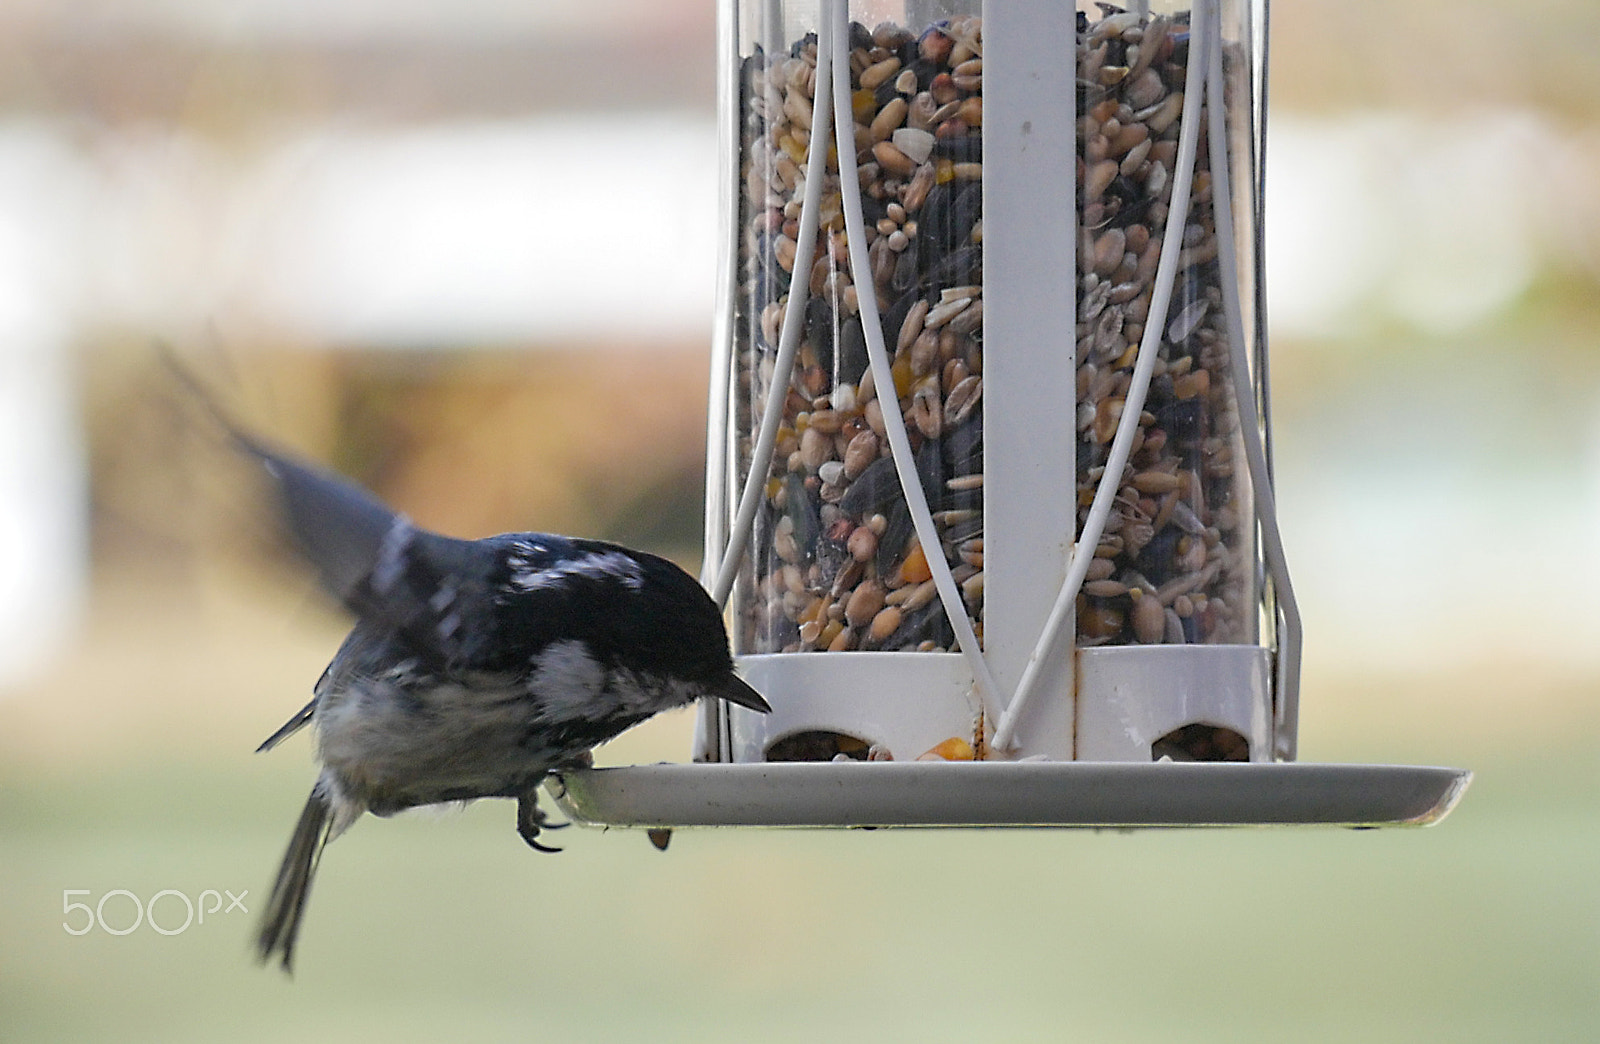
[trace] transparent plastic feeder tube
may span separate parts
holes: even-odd
[[[727,760],[852,757],[1141,757],[1160,754],[1143,731],[1189,715],[1193,742],[1168,737],[1169,756],[1266,758],[1292,755],[1292,700],[1271,657],[1286,596],[1266,471],[1258,240],[1263,10],[1258,3],[1076,11],[1043,0],[979,3],[747,2],[721,8],[724,258],[709,445],[707,580],[726,605],[740,666],[777,707],[772,716],[709,714],[698,756]],[[1127,722],[1130,679],[1173,708],[1141,727]],[[1229,710],[1207,707],[1204,686],[1230,691]],[[1143,657],[1083,659],[1100,649],[1140,650]],[[1098,734],[1120,731],[1136,739],[1095,748]]]

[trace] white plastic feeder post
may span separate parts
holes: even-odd
[[[1075,11],[1057,0],[988,0],[984,5],[984,258],[985,656],[1006,698],[1015,692],[1063,582],[1076,524],[1075,378],[1076,304]],[[1074,757],[1072,625],[1070,615],[1036,684],[1036,697],[1017,724],[1015,755],[1041,754],[1064,760]]]

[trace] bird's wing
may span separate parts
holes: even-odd
[[[264,447],[256,440],[234,433],[239,446],[260,462],[273,482],[287,526],[303,554],[315,568],[327,589],[359,615],[363,615],[374,574],[392,563],[409,538],[410,522],[361,488],[321,468],[299,462]]]
[[[358,615],[365,617],[374,610],[371,595],[380,580],[399,573],[397,566],[415,527],[361,487],[325,469],[297,460],[248,433],[221,404],[200,379],[168,351],[161,356],[173,374],[234,447],[261,465],[272,481],[285,524],[299,548],[318,573],[325,587]]]
[[[419,528],[359,486],[327,470],[268,448],[254,438],[232,431],[236,444],[261,463],[273,482],[287,528],[327,589],[362,621],[399,636],[411,650],[431,664],[457,663],[472,658],[470,644],[483,634],[491,602],[483,589],[490,571],[487,550],[472,542],[445,537]]]
[[[295,459],[248,433],[193,372],[166,350],[161,355],[169,370],[235,448],[262,466],[272,482],[287,529],[328,590],[360,616],[368,609],[366,593],[377,570],[402,550],[413,528],[409,521],[362,488],[328,470]]]

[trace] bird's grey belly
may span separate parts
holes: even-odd
[[[323,764],[338,777],[342,791],[380,816],[422,804],[521,794],[536,785],[551,769],[573,762],[585,751],[660,710],[685,704],[701,694],[699,687],[681,681],[642,677],[628,670],[600,670],[591,658],[555,651],[532,674],[512,680],[475,676],[399,686],[387,679],[359,681],[321,693],[315,715]]]
[[[345,793],[381,815],[423,804],[520,793],[533,786],[569,753],[541,740],[541,707],[525,690],[482,688],[446,683],[424,691],[407,693],[404,699],[381,688],[362,688],[325,696],[316,713],[323,763],[338,777]]]

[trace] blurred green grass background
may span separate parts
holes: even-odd
[[[664,855],[636,832],[569,831],[564,854],[540,858],[515,837],[509,804],[483,801],[461,814],[364,821],[326,852],[293,982],[247,959],[250,920],[235,911],[166,938],[144,928],[124,937],[63,931],[62,889],[128,890],[146,900],[160,890],[247,889],[257,910],[311,770],[301,756],[227,769],[186,766],[5,777],[0,806],[0,1002],[8,1041],[501,1040],[1264,1040],[1478,1041],[1591,1039],[1600,1014],[1594,762],[1552,750],[1538,756],[1472,751],[1478,777],[1459,810],[1439,828],[1380,831],[1297,829],[1140,832],[680,832]],[[107,905],[106,920],[126,926],[131,910],[123,898]],[[170,899],[159,909],[169,929],[183,916]]]

